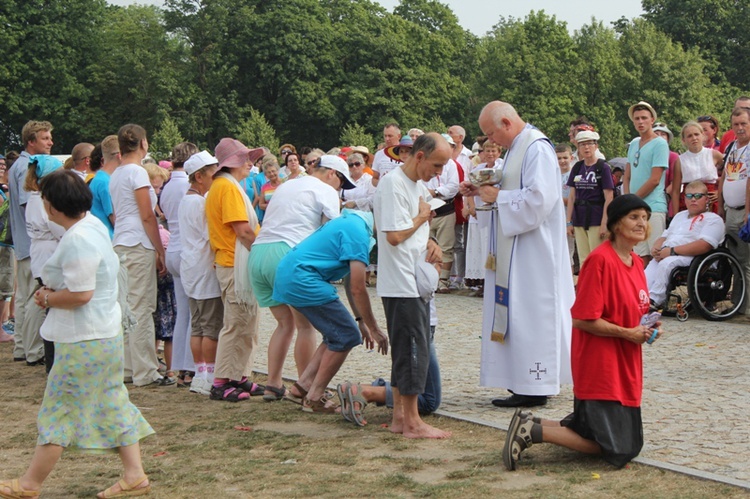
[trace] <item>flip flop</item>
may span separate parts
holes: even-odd
[[[349,413],[349,403],[346,391],[350,384],[347,380],[344,384],[337,384],[337,393],[339,400],[341,403],[341,413],[346,421],[354,423],[350,418]]]
[[[360,384],[354,385],[350,383],[346,389],[346,399],[348,403],[342,407],[342,413],[344,413],[345,408],[348,408],[348,420],[363,428],[367,423],[362,414],[362,412],[368,404],[367,400],[361,395],[361,388]],[[356,386],[356,395],[351,389]],[[359,409],[355,409],[355,404],[359,404]]]

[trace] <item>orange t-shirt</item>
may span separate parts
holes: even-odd
[[[233,267],[236,239],[236,234],[231,223],[236,222],[249,222],[244,202],[241,194],[234,184],[222,177],[218,177],[213,181],[206,199],[206,212],[210,244],[215,253],[215,264],[225,267]]]

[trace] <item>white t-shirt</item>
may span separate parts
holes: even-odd
[[[372,166],[372,170],[379,173],[379,178],[381,179],[395,168],[403,164],[399,161],[393,160],[386,155],[383,148],[375,153],[373,160]]]
[[[717,247],[723,239],[725,234],[725,228],[724,223],[721,217],[711,212],[706,212],[689,219],[688,210],[683,210],[674,216],[670,225],[662,234],[665,239],[664,246],[673,247],[691,243],[698,240],[703,240],[710,244],[713,248]]]
[[[186,194],[190,186],[187,173],[181,170],[177,170],[172,172],[169,182],[164,186],[159,199],[159,204],[167,220],[168,228],[170,235],[170,243],[166,249],[166,253],[179,253],[181,248],[180,225],[178,219],[178,208],[182,199]]]
[[[724,173],[725,177],[722,189],[722,195],[727,206],[734,208],[744,209],[745,201],[746,187],[748,172],[748,165],[750,162],[750,144],[738,148],[735,141],[735,146],[730,152],[725,162]]]
[[[44,266],[42,273],[42,279],[48,287],[55,290],[66,289],[74,292],[95,291],[92,298],[88,303],[73,309],[51,307],[39,332],[45,340],[63,343],[70,343],[115,337],[121,333],[121,310],[117,300],[118,296],[118,281],[119,259],[113,250],[108,230],[94,215],[88,214],[64,233],[56,250]]]
[[[65,231],[63,227],[49,220],[48,215],[44,207],[42,198],[39,192],[31,192],[26,207],[26,229],[30,239],[30,269],[34,278],[40,278],[42,273],[42,268],[49,258],[54,252]]]
[[[272,202],[268,204],[260,232],[255,240],[255,244],[262,244],[280,242],[286,242],[292,248],[321,226],[322,216],[332,219],[337,218],[340,213],[340,205],[337,191],[332,187],[311,174],[280,185],[274,193]]]
[[[138,165],[131,163],[122,165],[115,169],[110,179],[110,190],[115,218],[113,245],[118,246],[133,247],[141,244],[148,249],[155,249],[144,229],[142,219],[135,198],[135,190],[147,187],[151,201],[151,210],[155,209],[157,201],[155,191],[151,186],[148,174],[144,168]]]
[[[191,194],[183,197],[179,205],[178,214],[179,222],[182,229],[183,242],[180,257],[180,274],[183,287],[188,297],[199,300],[221,297],[221,292],[214,268],[215,255],[210,245],[209,239],[205,205],[206,201],[203,196]]]
[[[417,261],[425,250],[429,237],[429,226],[427,222],[420,226],[412,236],[393,247],[387,240],[387,232],[405,230],[413,227],[412,219],[419,214],[419,197],[427,201],[430,197],[428,190],[422,183],[413,181],[406,176],[401,168],[396,168],[378,184],[374,205],[375,225],[377,229],[378,249],[378,271],[377,290],[378,296],[414,298],[419,297],[416,284],[415,272]]]

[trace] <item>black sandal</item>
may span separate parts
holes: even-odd
[[[267,402],[279,401],[283,399],[287,393],[286,387],[282,385],[281,387],[276,387],[269,385],[265,385],[265,391],[270,391],[270,394],[266,393],[263,394],[263,400]]]
[[[219,400],[231,402],[238,402],[242,400],[249,400],[249,394],[240,388],[234,386],[229,383],[225,383],[224,385],[218,386],[212,386],[210,392],[210,400]],[[241,397],[247,393],[248,397]]]

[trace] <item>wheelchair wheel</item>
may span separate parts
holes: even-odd
[[[688,291],[691,303],[701,316],[710,321],[719,321],[729,319],[738,312],[743,302],[746,292],[742,265],[734,256],[724,249],[717,249],[702,257],[697,257],[691,264],[688,275]]]

